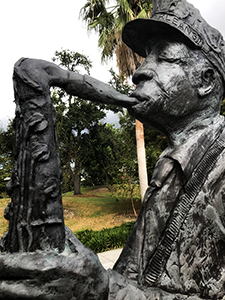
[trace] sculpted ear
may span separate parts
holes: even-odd
[[[211,93],[213,90],[215,86],[215,73],[213,69],[209,68],[204,70],[203,70],[201,75],[202,83],[200,87],[198,89],[198,95],[201,97],[203,97]]]

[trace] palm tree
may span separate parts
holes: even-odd
[[[102,61],[106,61],[107,59],[112,58],[114,53],[116,54],[117,64],[121,76],[130,77],[143,61],[143,58],[139,56],[124,44],[122,40],[122,29],[127,22],[138,18],[149,18],[152,10],[152,0],[88,0],[81,10],[81,14],[84,20],[87,24],[89,30],[95,30],[99,35],[98,45],[102,51]],[[139,177],[141,194],[141,198],[143,201],[144,194],[148,185],[145,153],[144,140],[144,133],[143,124],[136,119],[136,130],[137,150],[139,173]]]

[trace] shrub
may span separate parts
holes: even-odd
[[[114,249],[121,248],[124,246],[133,228],[135,222],[127,222],[129,223],[125,223],[120,226],[116,226],[112,228],[103,229],[99,231],[87,230],[75,232],[76,235],[81,242],[87,247],[92,250],[96,253],[98,253]]]

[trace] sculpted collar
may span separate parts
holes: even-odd
[[[169,147],[162,153],[159,159],[160,160],[164,158],[169,158],[176,161],[180,164],[181,168],[184,173],[184,178],[187,180],[190,176],[192,172],[203,156],[208,148],[211,146],[216,139],[222,132],[225,128],[225,120],[223,116],[218,116],[208,125],[198,129],[194,128],[187,133],[180,141],[179,145],[173,148]]]

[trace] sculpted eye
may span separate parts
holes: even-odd
[[[158,57],[159,62],[161,61],[165,61],[171,63],[177,63],[181,62],[181,58],[172,57],[161,55]]]

